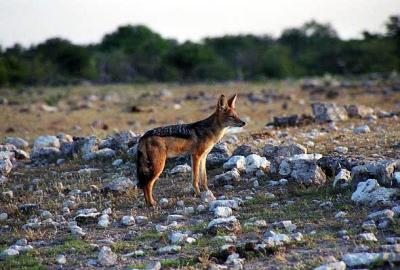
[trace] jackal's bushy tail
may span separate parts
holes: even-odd
[[[151,173],[152,168],[148,167],[150,166],[147,155],[140,150],[138,148],[137,153],[137,177],[139,182],[138,185],[139,188],[143,189],[150,180],[151,182],[152,175],[152,171]]]

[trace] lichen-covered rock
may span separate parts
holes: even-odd
[[[334,188],[339,187],[343,188],[348,186],[350,181],[351,181],[351,175],[350,171],[349,171],[345,169],[341,169],[337,175],[336,175],[334,180],[333,185]]]
[[[36,138],[33,144],[33,149],[34,151],[42,148],[49,147],[57,148],[57,150],[60,146],[60,142],[59,139],[55,136],[38,136],[40,137]]]
[[[262,157],[256,154],[252,154],[248,156],[247,156],[245,160],[246,164],[245,166],[245,170],[247,174],[252,174],[259,170],[265,171],[269,171],[268,170],[270,166],[270,162],[264,157]]]
[[[103,187],[103,191],[106,192],[110,192],[108,191],[119,193],[125,193],[132,189],[136,187],[135,183],[129,178],[127,177],[120,177],[107,184]]]
[[[231,217],[223,218],[217,218],[208,223],[207,230],[207,231],[212,234],[216,234],[218,232],[231,232],[236,233],[240,231],[241,229],[240,222],[233,216],[229,216]]]
[[[281,177],[288,178],[288,180],[292,180],[297,183],[308,185],[320,185],[326,182],[326,175],[322,170],[317,164],[317,160],[323,157],[319,154],[303,154],[301,155],[296,155],[292,157],[284,159],[280,164],[279,169],[279,174]]]
[[[396,182],[395,177],[395,172],[400,170],[400,160],[385,160],[383,161],[371,162],[366,164],[353,167],[351,171],[352,179],[353,184],[355,185],[362,181],[364,181],[367,179],[376,179],[378,182],[380,184],[387,187],[391,187]]]
[[[29,147],[29,143],[26,141],[20,138],[16,137],[6,137],[5,139],[5,143],[7,144],[11,144],[15,146],[20,149],[25,149]]]
[[[268,159],[274,160],[272,159],[291,157],[297,155],[303,154],[307,154],[307,149],[303,145],[296,143],[291,143],[289,144],[277,145],[271,144],[267,144],[264,148],[263,150],[264,156]]]
[[[316,121],[319,122],[330,122],[347,120],[348,118],[348,114],[344,106],[335,104],[325,103],[314,103],[310,106],[312,106],[312,110]]]
[[[111,248],[104,246],[100,249],[100,251],[98,255],[98,262],[101,266],[105,266],[107,267],[115,265],[117,262],[117,255],[113,252],[112,252]]]
[[[10,173],[13,167],[13,166],[10,160],[8,159],[0,159],[0,175],[3,174],[1,175],[5,175],[9,173]]]
[[[358,183],[356,191],[352,194],[351,198],[354,202],[362,204],[371,206],[380,205],[385,205],[387,206],[393,204],[393,198],[399,194],[399,189],[381,187],[378,182],[374,179],[368,179],[367,181]]]
[[[223,168],[226,170],[236,169],[239,171],[244,171],[245,169],[246,161],[244,156],[232,156],[228,161],[223,164]]]
[[[234,183],[239,181],[240,180],[240,176],[239,172],[235,169],[232,170],[215,176],[214,181],[214,185],[217,186],[231,185]]]

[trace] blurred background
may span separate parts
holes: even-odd
[[[9,1],[1,0],[0,5],[0,86],[12,87],[46,85],[53,86],[88,83],[99,84],[145,82],[183,82],[262,81],[270,79],[295,78],[328,74],[350,76],[365,74],[389,75],[400,70],[400,2],[396,0],[345,1],[341,0],[317,1],[304,0],[290,1],[155,1],[109,1],[13,0]]]

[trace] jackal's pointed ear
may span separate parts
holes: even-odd
[[[235,109],[235,105],[237,97],[237,94],[234,94],[228,101],[227,103],[229,107],[232,107],[230,108]]]
[[[227,106],[227,102],[225,96],[223,95],[221,95],[218,101],[217,108],[219,110],[225,110]]]

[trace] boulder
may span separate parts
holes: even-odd
[[[251,145],[247,144],[242,144],[234,150],[232,155],[234,156],[238,155],[239,156],[244,156],[246,157],[252,154],[257,154],[257,148]]]
[[[248,156],[247,156],[245,160],[246,164],[245,165],[245,170],[247,174],[252,174],[259,170],[265,171],[269,171],[268,170],[271,164],[270,163],[265,157],[260,157],[260,156],[256,154],[252,154]]]
[[[36,138],[33,144],[33,149],[34,151],[39,149],[47,147],[60,148],[60,143],[59,139],[55,136],[38,136],[40,137]]]
[[[14,145],[15,146],[19,149],[25,149],[29,147],[29,143],[26,141],[20,138],[16,137],[6,137],[5,139],[5,143],[8,144]]]
[[[360,182],[366,179],[377,179],[378,183],[384,186],[389,187],[393,186],[396,182],[395,177],[395,172],[400,170],[400,160],[385,160],[383,161],[371,162],[366,164],[353,167],[351,171],[352,179],[354,186]]]
[[[367,181],[358,183],[356,191],[352,194],[351,199],[357,203],[371,206],[380,205],[390,206],[393,202],[393,198],[399,194],[399,189],[381,187],[376,179],[368,179]]]
[[[41,148],[34,148],[33,152],[31,153],[30,158],[33,162],[38,161],[44,160],[49,161],[56,161],[61,155],[61,150],[60,152],[59,148],[53,147],[43,147]]]
[[[399,254],[393,253],[388,253],[384,252],[380,253],[374,253],[363,252],[359,253],[347,253],[343,255],[342,259],[346,264],[347,266],[352,268],[367,267],[373,267],[376,263],[383,264],[388,262],[393,263],[398,263],[400,262],[400,258]]]
[[[208,155],[206,159],[206,163],[207,167],[213,168],[214,167],[220,166],[226,162],[229,158],[231,155],[231,153],[226,143],[222,142],[224,143],[219,143],[215,145]]]
[[[344,106],[335,104],[325,103],[314,103],[310,106],[312,106],[312,110],[316,121],[321,123],[324,122],[331,122],[347,120],[348,118],[348,114]]]
[[[115,265],[117,262],[117,255],[113,252],[112,252],[111,248],[104,246],[100,249],[99,255],[98,253],[98,263],[102,266],[109,267]]]
[[[217,186],[231,185],[234,183],[239,181],[240,180],[240,176],[239,172],[235,169],[232,170],[215,176],[214,181],[214,185]]]
[[[323,156],[319,154],[303,154],[301,155],[296,155],[292,157],[284,159],[281,163],[279,167],[279,175],[284,178],[288,178],[288,180],[292,180],[297,183],[308,185],[320,185],[326,182],[326,175],[322,170],[317,164],[317,160]]]
[[[307,153],[307,149],[303,145],[296,143],[292,143],[288,144],[278,145],[268,144],[266,145],[263,150],[264,156],[268,159],[272,159],[270,160],[276,159],[282,157],[291,157],[296,155],[305,154]]]

